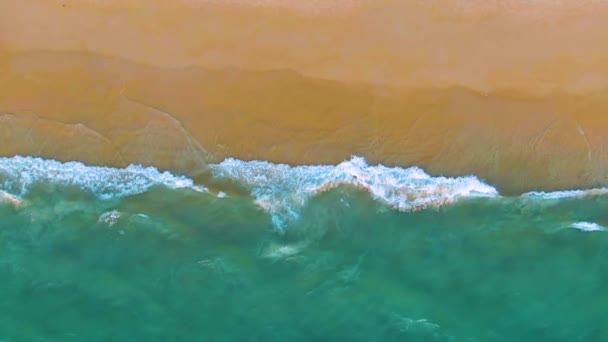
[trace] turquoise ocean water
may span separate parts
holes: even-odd
[[[608,236],[602,225],[608,224],[608,191],[602,189],[529,194],[513,197],[501,196],[495,188],[472,176],[455,178],[432,177],[420,169],[371,166],[358,157],[336,166],[290,166],[230,159],[211,167],[214,184],[196,184],[188,178],[137,166],[121,169],[104,168],[25,157],[0,158],[0,341],[608,341],[605,322],[608,312]]]

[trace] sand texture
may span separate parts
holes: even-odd
[[[606,185],[608,174],[608,3],[597,1],[560,2],[540,1],[373,1],[308,3],[304,5],[286,1],[161,1],[25,0],[0,2],[0,154],[7,155],[24,154],[118,166],[139,162],[204,178],[207,164],[228,156],[300,164],[337,163],[354,154],[365,156],[371,163],[424,167],[431,173],[448,175],[477,174],[509,194],[534,189],[554,189]]]

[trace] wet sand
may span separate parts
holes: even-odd
[[[4,155],[25,154],[116,166],[137,162],[204,178],[206,164],[228,156],[300,164],[337,163],[354,154],[364,156],[372,163],[421,166],[433,174],[456,175],[475,173],[507,193],[604,185],[608,183],[608,46],[608,13],[603,3],[587,1],[557,5],[552,2],[444,2],[417,3],[362,2],[321,11],[268,1],[258,6],[234,2],[222,6],[216,2],[160,2],[155,6],[136,3],[77,1],[53,2],[30,0],[0,5],[0,114],[0,153]]]

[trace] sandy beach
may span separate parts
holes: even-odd
[[[206,164],[231,157],[297,164],[337,163],[354,155],[365,156],[370,163],[407,166],[416,164],[435,174],[450,175],[477,174],[506,193],[606,185],[608,161],[608,45],[608,4],[594,1],[558,3],[541,0],[532,4],[522,1],[334,2],[305,6],[285,1],[245,2],[189,1],[123,2],[26,0],[0,3],[0,153],[5,156],[24,154],[113,166],[141,163],[205,178]]]

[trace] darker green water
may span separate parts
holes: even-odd
[[[17,208],[0,202],[0,341],[608,341],[605,325],[608,309],[608,232],[585,232],[568,227],[576,221],[606,222],[608,198],[600,196],[548,201],[503,198],[467,200],[448,206],[411,213],[394,212],[371,200],[367,194],[342,188],[314,198],[303,211],[301,219],[282,235],[273,230],[269,217],[246,198],[219,198],[191,191],[156,188],[145,193],[117,200],[103,200],[72,190],[30,191],[25,205]]]

